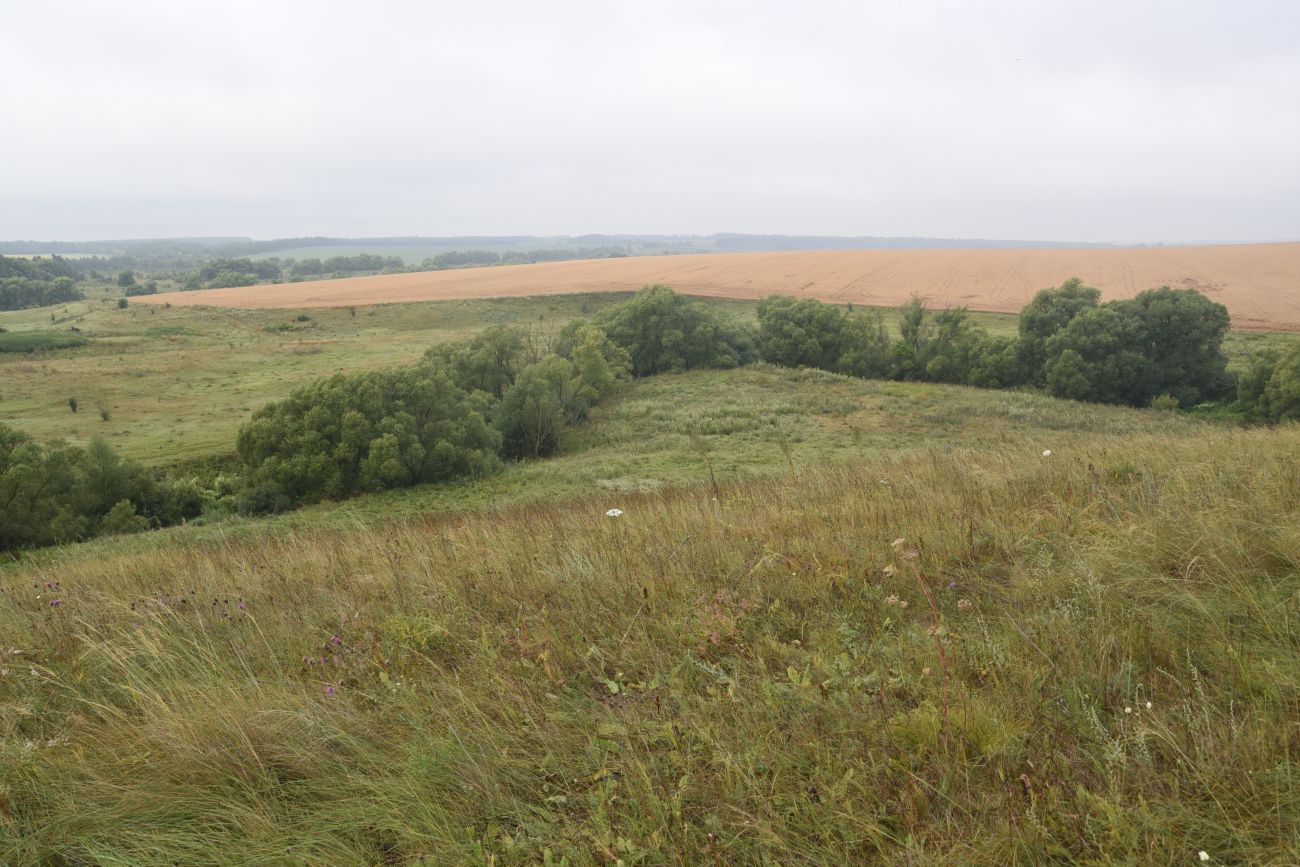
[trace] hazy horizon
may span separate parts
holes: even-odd
[[[1265,243],[1300,239],[1300,51],[1300,6],[1275,0],[1236,3],[1002,2],[975,5],[947,0],[916,4],[814,2],[797,8],[772,2],[662,3],[652,9],[597,3],[387,4],[357,16],[354,5],[54,1],[0,12],[0,87],[11,121],[0,143],[0,239],[54,241],[235,236],[252,238],[731,233],[1134,244]]]

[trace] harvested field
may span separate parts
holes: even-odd
[[[1145,289],[1162,285],[1197,289],[1227,306],[1238,329],[1300,330],[1300,243],[1171,247],[990,250],[891,250],[681,255],[574,261],[365,277],[163,294],[135,299],[141,303],[259,308],[333,307],[434,300],[631,290],[662,282],[684,293],[748,300],[778,293],[875,306],[895,306],[918,292],[934,307],[963,306],[981,312],[1018,312],[1038,290],[1075,276],[1102,290],[1104,299],[1129,297]]]

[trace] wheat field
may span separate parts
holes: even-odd
[[[634,290],[648,284],[663,283],[689,294],[738,299],[758,299],[775,293],[864,305],[895,306],[917,292],[934,307],[961,306],[983,312],[1018,312],[1037,291],[1075,276],[1100,289],[1105,299],[1128,297],[1158,285],[1197,289],[1229,308],[1236,329],[1300,330],[1300,243],[1161,247],[943,250],[878,250],[648,256],[423,272],[162,294],[136,299],[142,303],[253,308],[318,308],[419,301]]]

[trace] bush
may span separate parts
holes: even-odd
[[[846,317],[837,307],[812,299],[799,300],[783,296],[771,296],[760,301],[757,306],[758,325],[757,346],[763,359],[771,363],[788,367],[806,366],[827,370],[837,370],[846,351]]]
[[[1180,405],[1178,398],[1169,394],[1164,394],[1152,399],[1151,408],[1156,411],[1171,412],[1176,411]]]
[[[1049,393],[1057,397],[1147,407],[1157,395],[1169,394],[1185,407],[1226,395],[1232,387],[1221,345],[1229,323],[1227,309],[1194,290],[1175,290],[1165,287],[1141,292],[1136,298],[1085,308],[1045,342],[1044,376]]]
[[[1237,388],[1237,407],[1250,422],[1272,422],[1300,420],[1300,344],[1284,353],[1269,351],[1256,357],[1239,380]]]
[[[1100,291],[1086,286],[1077,278],[1071,278],[1058,287],[1045,289],[1039,292],[1021,312],[1019,322],[1019,336],[1020,364],[1032,384],[1045,385],[1046,379],[1047,341],[1067,326],[1074,317],[1099,305]]]
[[[42,446],[27,436],[0,423],[0,551],[27,548],[89,538],[100,533],[134,532],[155,525],[170,524],[198,514],[203,501],[194,489],[155,478],[154,474],[135,462],[122,460],[109,445],[96,436],[85,450],[58,444]]]
[[[449,343],[432,348],[424,355],[427,361],[446,372],[457,386],[467,392],[482,391],[494,399],[500,398],[513,385],[518,374],[529,361],[525,331],[519,327],[499,325],[487,328],[467,343]]]
[[[293,502],[284,492],[280,485],[274,482],[264,482],[249,487],[240,493],[236,502],[236,509],[241,514],[249,516],[259,516],[284,512],[293,508]]]
[[[137,515],[134,504],[128,499],[123,499],[116,503],[99,523],[99,535],[114,535],[141,532],[149,528],[149,520],[143,516]]]
[[[663,372],[702,368],[731,368],[757,360],[757,353],[752,336],[746,328],[724,320],[713,310],[698,302],[691,301],[663,285],[653,285],[640,290],[634,298],[609,310],[600,321],[608,336],[628,353],[634,375],[640,377]]]
[[[500,435],[485,421],[486,404],[458,388],[446,372],[427,363],[413,368],[334,376],[294,390],[287,399],[261,408],[239,432],[236,447],[252,487],[275,483],[291,503],[311,502],[353,494],[482,474],[497,469]]]
[[[552,356],[526,369],[493,410],[494,423],[502,435],[502,448],[504,456],[515,459],[536,458],[551,454],[559,447],[561,433],[567,424],[585,418],[589,405],[582,393],[574,362],[556,356]]]

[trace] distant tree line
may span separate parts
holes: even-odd
[[[335,256],[324,259],[308,258],[294,261],[288,265],[287,274],[292,278],[317,277],[327,275],[351,275],[365,272],[400,271],[406,267],[402,258],[397,256],[382,256],[374,254],[358,254],[351,256]]]
[[[35,259],[15,258],[0,256],[0,310],[17,310],[63,303],[80,300],[85,296],[76,285],[80,275],[69,260],[57,257]]]

